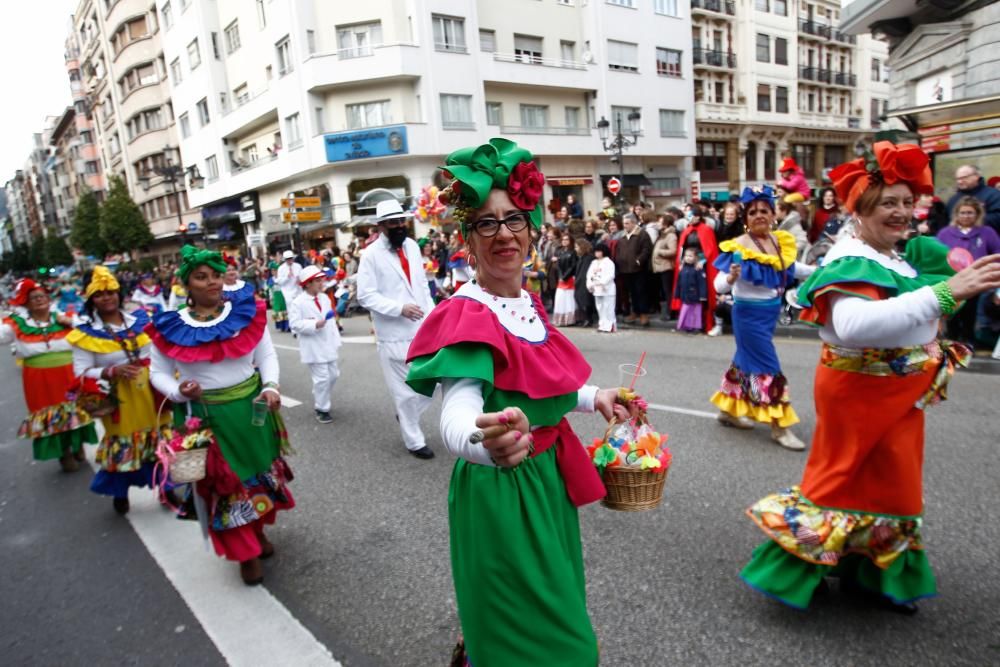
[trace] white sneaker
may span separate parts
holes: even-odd
[[[806,447],[805,443],[796,436],[787,428],[772,427],[772,432],[771,436],[774,441],[784,448],[795,451],[803,451]]]
[[[739,429],[750,430],[754,428],[755,422],[747,416],[736,417],[725,412],[720,411],[717,416],[717,419],[722,425],[734,427]]]
[[[707,335],[712,337],[716,337],[722,335],[723,331],[722,325],[717,323],[713,327],[708,333]]]

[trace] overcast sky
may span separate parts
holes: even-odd
[[[0,113],[0,184],[12,178],[16,170],[23,167],[30,151],[32,134],[44,130],[46,115],[60,115],[71,102],[69,83],[63,57],[70,17],[80,0],[34,0],[23,2],[9,1],[0,2],[0,62],[6,64],[0,72],[0,85],[5,92]]]

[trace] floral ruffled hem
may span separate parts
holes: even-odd
[[[18,431],[18,438],[41,438],[60,434],[80,428],[92,423],[93,419],[86,411],[77,406],[75,402],[66,402],[44,408],[29,415],[21,424]]]
[[[133,432],[130,436],[117,436],[105,435],[99,446],[95,457],[95,461],[103,471],[111,473],[123,473],[134,472],[141,469],[143,465],[156,462],[155,451],[159,433],[155,430]]]
[[[757,374],[745,373],[736,366],[732,364],[724,375],[719,390],[709,400],[722,411],[735,417],[747,416],[758,422],[770,424],[775,422],[779,427],[786,428],[799,422],[799,418],[790,404],[787,380],[783,374]]]
[[[923,549],[920,532],[921,517],[900,517],[818,507],[802,497],[799,486],[794,486],[760,500],[746,511],[748,516],[781,547],[801,560],[818,565],[835,565],[846,554],[855,553],[866,557],[882,569],[889,568],[897,558],[908,551]]]
[[[239,492],[223,496],[212,494],[211,509],[209,524],[210,529],[214,531],[223,531],[251,524],[261,519],[274,510],[285,510],[294,508],[294,501],[286,485],[293,479],[292,472],[284,459],[279,457],[273,463],[269,470],[242,481],[242,487]],[[205,495],[204,483],[199,483],[199,494]]]

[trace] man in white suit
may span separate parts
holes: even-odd
[[[406,362],[407,351],[422,321],[434,306],[423,270],[423,262],[418,244],[407,236],[407,215],[395,199],[379,202],[376,211],[380,235],[362,254],[357,276],[357,297],[360,304],[372,314],[380,361],[385,379],[394,402],[405,445],[411,454],[420,459],[434,458],[433,451],[427,446],[418,420],[430,403],[430,399],[413,391],[405,382],[409,366]]]
[[[329,298],[323,291],[325,275],[317,266],[307,266],[300,274],[299,283],[303,290],[289,306],[289,323],[292,331],[299,336],[300,361],[308,366],[312,379],[315,411],[317,420],[325,425],[333,420],[329,413],[331,404],[331,392],[339,376],[338,359],[341,340],[336,321],[333,316],[333,306]]]
[[[275,283],[281,291],[286,304],[286,308],[290,308],[293,301],[302,291],[299,284],[299,277],[303,269],[301,265],[295,261],[294,253],[290,250],[285,250],[282,256],[283,261],[278,267],[275,278]]]

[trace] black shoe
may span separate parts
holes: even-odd
[[[426,460],[433,459],[435,456],[434,452],[427,446],[425,446],[420,449],[416,450],[408,450],[410,454],[419,459]]]
[[[115,497],[113,500],[113,506],[115,511],[120,515],[124,515],[129,512],[130,506],[128,498],[119,498]]]
[[[330,415],[328,411],[324,411],[316,410],[315,415],[318,422],[322,424],[328,424],[333,422],[332,416]]]

